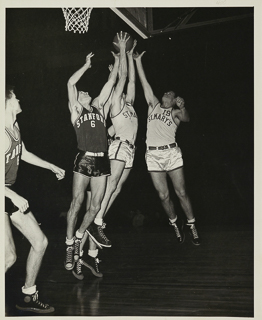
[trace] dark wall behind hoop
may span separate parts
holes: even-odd
[[[184,156],[186,181],[196,214],[201,223],[206,225],[244,223],[253,224],[253,157],[254,147],[253,124],[254,108],[253,85],[253,20],[249,19],[200,28],[187,30],[144,40],[139,36],[108,8],[92,10],[88,34],[81,35],[64,31],[64,20],[61,9],[6,9],[6,80],[16,86],[16,92],[24,112],[18,116],[24,142],[29,150],[44,158],[66,169],[67,175],[65,181],[57,182],[53,174],[22,163],[16,187],[28,197],[35,212],[44,223],[54,222],[63,210],[67,212],[71,198],[72,166],[76,151],[76,141],[67,106],[67,79],[85,62],[85,56],[91,51],[95,53],[92,63],[92,67],[83,77],[79,83],[79,89],[88,91],[93,97],[97,95],[108,76],[108,65],[114,61],[109,50],[113,50],[112,40],[116,32],[121,30],[126,31],[138,40],[137,52],[146,51],[143,61],[147,77],[156,95],[159,99],[165,91],[173,89],[186,100],[186,105],[190,112],[191,121],[180,126],[177,136],[178,142],[182,149]],[[121,194],[114,204],[110,213],[113,221],[121,216],[123,223],[128,221],[129,211],[139,209],[154,226],[167,222],[146,169],[144,158],[147,108],[139,79],[137,79],[137,92],[135,105],[139,118],[139,127],[137,141],[137,151],[134,168]],[[180,208],[174,196],[175,205],[181,215]]]

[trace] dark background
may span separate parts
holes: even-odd
[[[166,34],[143,39],[114,13],[108,8],[95,8],[92,12],[88,32],[84,34],[69,32],[64,29],[65,22],[61,8],[21,9],[6,9],[6,75],[8,83],[15,85],[15,92],[21,104],[23,111],[18,117],[23,140],[28,150],[66,170],[66,178],[58,182],[53,173],[22,162],[16,185],[17,190],[27,198],[35,215],[44,227],[61,226],[65,232],[64,220],[59,216],[68,210],[71,199],[72,175],[73,160],[76,154],[76,140],[67,105],[67,81],[72,74],[84,64],[86,55],[92,51],[95,55],[92,59],[92,66],[78,83],[78,89],[88,91],[92,97],[97,96],[108,77],[108,66],[114,60],[110,52],[114,35],[121,30],[128,32],[138,41],[137,52],[146,51],[143,60],[144,69],[156,96],[160,99],[166,90],[173,90],[185,99],[191,118],[190,123],[182,123],[178,129],[177,140],[183,152],[187,188],[190,195],[197,220],[201,226],[210,226],[227,225],[233,227],[240,224],[252,226],[253,222],[254,160],[254,84],[253,19],[249,18]],[[133,169],[123,189],[106,218],[114,228],[125,229],[132,224],[131,217],[137,209],[145,216],[145,225],[151,230],[167,225],[167,219],[147,172],[144,158],[147,108],[141,85],[137,76],[135,108],[139,118],[136,155]],[[158,29],[167,26],[167,10],[159,9],[156,21]],[[177,198],[172,194],[178,214],[182,214]],[[210,17],[216,13],[213,8]]]

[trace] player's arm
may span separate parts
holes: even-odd
[[[85,72],[90,68],[91,68],[91,58],[95,55],[91,53],[86,56],[86,63],[70,77],[67,84],[68,92],[69,105],[69,109],[71,113],[79,110],[76,109],[79,108],[79,104],[77,100],[77,96],[78,94],[76,86],[76,84],[80,79]]]
[[[21,212],[25,212],[28,209],[29,205],[28,201],[24,198],[16,193],[16,192],[12,190],[7,186],[5,186],[5,197],[9,198],[13,203]]]
[[[119,106],[120,108],[120,102],[123,91],[125,84],[127,76],[127,62],[125,50],[126,50],[126,43],[128,39],[126,33],[123,35],[122,31],[119,36],[119,34],[117,34],[118,39],[118,43],[114,43],[119,47],[120,53],[120,59],[118,73],[118,82],[115,88],[114,94],[112,100],[112,106],[114,109],[114,106]]]
[[[117,77],[119,64],[119,55],[111,51],[111,52],[114,57],[115,61],[112,69],[109,75],[108,81],[106,82],[97,98],[99,101],[99,107],[100,109],[103,108],[107,101],[109,97],[112,92],[113,86],[115,85]]]
[[[172,112],[172,116],[175,122],[178,124],[180,123],[180,121],[184,122],[188,122],[190,121],[190,117],[188,112],[185,107],[185,102],[183,98],[179,97],[177,97],[176,100],[176,104],[178,108],[179,109],[173,109]]]
[[[153,91],[150,85],[147,80],[143,67],[141,59],[145,52],[145,51],[140,54],[137,53],[133,55],[134,60],[135,59],[137,67],[139,78],[141,82],[144,92],[144,94],[150,110],[149,109],[149,113],[155,106],[159,101],[158,100],[154,95]]]
[[[26,150],[24,143],[22,141],[22,146],[21,159],[26,162],[33,165],[44,168],[50,170],[56,174],[56,176],[58,179],[59,180],[63,179],[65,175],[65,170],[62,169],[58,167],[53,164],[46,161],[40,158],[34,154]]]
[[[135,47],[137,44],[137,40],[134,40],[133,46],[131,50],[127,52],[128,62],[128,74],[129,82],[128,80],[127,90],[126,101],[130,103],[132,105],[134,104],[135,96],[135,70],[133,56],[133,51]]]

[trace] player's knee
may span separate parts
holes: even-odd
[[[10,268],[11,268],[14,263],[16,262],[17,258],[16,252],[14,251],[10,251],[6,257],[5,255],[5,272]]]
[[[164,201],[164,202],[169,200],[169,192],[160,192],[162,191],[158,192],[160,200],[163,201]]]
[[[44,234],[43,237],[37,239],[33,244],[34,250],[40,253],[45,252],[46,249],[48,245],[48,240],[46,236]]]
[[[180,199],[182,199],[186,197],[186,192],[185,188],[179,188],[181,189],[176,189],[175,191],[177,195]]]

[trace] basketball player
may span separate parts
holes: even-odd
[[[77,91],[76,84],[82,76],[91,66],[91,59],[94,55],[91,53],[86,56],[86,63],[76,72],[71,77],[68,82],[69,109],[71,113],[71,121],[74,127],[76,133],[79,152],[76,157],[74,164],[73,187],[73,198],[67,216],[66,256],[65,263],[66,270],[73,270],[76,261],[76,272],[80,269],[82,262],[82,253],[80,249],[81,241],[86,230],[93,241],[93,249],[88,251],[88,259],[87,264],[98,270],[98,262],[96,245],[101,249],[103,245],[110,248],[111,244],[103,233],[103,225],[95,219],[96,215],[100,209],[106,186],[107,176],[110,175],[110,163],[108,158],[107,149],[106,119],[109,109],[109,104],[106,104],[116,80],[119,63],[118,55],[113,53],[115,60],[114,66],[108,80],[97,97],[93,101],[87,92]],[[86,190],[90,182],[91,200],[90,207],[86,212],[79,229],[74,233],[78,214],[84,199]],[[120,45],[125,48],[128,38],[121,33],[119,40]],[[106,245],[99,240],[102,238],[106,240]],[[92,222],[95,226],[91,229],[88,229]]]
[[[147,131],[147,136],[146,145],[147,143],[146,159],[147,167],[159,196],[163,207],[168,216],[170,223],[173,227],[179,244],[184,242],[183,221],[178,218],[175,212],[173,203],[170,198],[167,180],[168,175],[172,182],[175,192],[179,199],[182,208],[187,218],[187,225],[194,245],[200,245],[200,239],[196,228],[194,216],[190,200],[186,191],[183,168],[183,162],[181,150],[176,143],[175,137],[177,129],[181,121],[185,122],[189,121],[189,114],[185,107],[185,103],[183,99],[179,97],[175,97],[174,91],[169,91],[164,94],[161,102],[156,98],[146,78],[141,59],[145,51],[140,54],[136,53],[134,56],[136,63],[139,76],[148,106]]]
[[[54,311],[54,308],[39,301],[35,283],[48,242],[46,237],[42,231],[30,210],[28,201],[14,191],[12,187],[16,180],[20,157],[24,161],[37,166],[48,169],[55,173],[59,181],[64,178],[65,171],[54,165],[39,158],[35,155],[29,152],[22,141],[19,128],[17,121],[17,115],[22,111],[12,87],[6,87],[5,108],[5,214],[5,272],[16,262],[16,251],[11,229],[10,221],[28,240],[31,246],[26,265],[26,279],[18,302],[15,307],[24,311],[29,311],[37,313],[50,313]]]
[[[109,156],[111,167],[111,176],[108,177],[107,185],[105,195],[102,202],[101,208],[96,217],[96,219],[101,219],[101,223],[105,215],[120,192],[132,168],[135,151],[135,143],[138,126],[138,121],[136,113],[133,106],[135,98],[135,71],[133,57],[133,51],[137,43],[135,39],[132,49],[126,54],[120,50],[119,79],[114,91],[112,98],[110,110],[110,117],[113,125],[108,129],[108,133],[111,137],[115,136],[114,140],[109,147]],[[127,76],[127,65],[126,56],[127,54],[129,67],[128,74],[128,78],[129,78],[126,95],[123,92]]]

